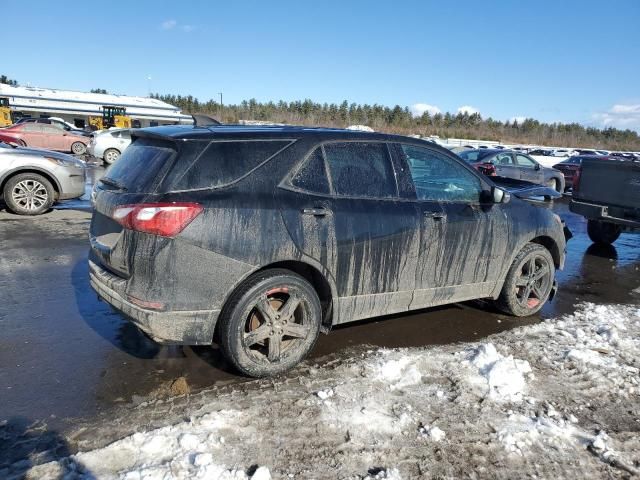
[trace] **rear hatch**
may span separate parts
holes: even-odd
[[[121,277],[128,278],[130,260],[140,240],[138,232],[125,229],[122,220],[115,220],[115,215],[119,208],[128,205],[135,205],[156,202],[162,198],[159,187],[177,155],[177,147],[175,143],[163,139],[139,138],[128,147],[116,163],[109,168],[102,179],[97,182],[92,193],[94,209],[90,230],[90,238],[92,249],[92,260]]]

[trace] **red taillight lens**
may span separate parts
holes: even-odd
[[[573,177],[572,188],[572,192],[574,193],[578,192],[581,175],[581,167],[578,167],[575,171]]]
[[[128,229],[165,237],[174,237],[178,234],[203,211],[203,207],[196,203],[142,203],[144,204],[123,205],[116,208],[112,216],[116,221]]]

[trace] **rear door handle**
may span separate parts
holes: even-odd
[[[442,212],[426,211],[424,212],[423,212],[425,217],[434,219],[435,220],[442,220],[446,219],[446,214]]]
[[[328,210],[320,207],[321,208],[306,208],[302,210],[303,215],[321,216],[325,216],[328,214]]]

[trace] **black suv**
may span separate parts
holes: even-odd
[[[212,344],[215,337],[228,359],[244,374],[264,377],[293,367],[312,349],[320,330],[328,332],[332,325],[377,316],[479,298],[493,299],[501,310],[520,317],[536,313],[553,293],[555,270],[564,264],[565,240],[559,216],[513,197],[444,148],[416,139],[375,133],[297,127],[185,126],[149,128],[132,132],[133,143],[95,186],[92,198],[95,208],[91,225],[90,280],[99,295],[159,342],[191,345]]]

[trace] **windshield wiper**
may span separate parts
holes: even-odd
[[[112,186],[121,191],[127,191],[127,189],[124,185],[117,181],[109,178],[108,177],[104,177],[100,179],[100,182],[106,185]]]

